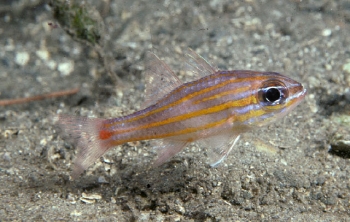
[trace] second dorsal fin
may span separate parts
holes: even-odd
[[[192,72],[194,74],[194,78],[197,79],[213,74],[217,71],[217,68],[209,64],[202,56],[198,55],[195,51],[190,48],[189,47],[186,51],[185,57],[186,61],[185,60],[186,65],[185,69]]]
[[[151,52],[147,52],[146,56],[145,67],[145,97],[144,95],[145,100],[143,106],[145,108],[156,103],[160,99],[166,95],[179,86],[184,83],[180,80],[166,63],[158,58],[155,54]]]

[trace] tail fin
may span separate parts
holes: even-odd
[[[77,145],[77,155],[74,164],[72,175],[71,175],[73,179],[77,178],[81,174],[92,164],[100,157],[111,148],[110,142],[110,138],[111,134],[104,130],[103,129],[103,125],[104,119],[71,116],[59,115],[57,117],[58,123],[61,127],[72,138]]]

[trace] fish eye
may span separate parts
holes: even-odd
[[[263,95],[263,99],[267,102],[271,102],[271,103],[275,102],[280,99],[281,95],[280,89],[276,88],[270,87],[272,88],[267,88],[264,93]]]
[[[288,96],[288,90],[286,86],[281,81],[277,80],[271,80],[264,82],[259,90],[258,95],[260,101],[264,103],[264,105],[268,106],[272,106],[280,104],[283,104]]]

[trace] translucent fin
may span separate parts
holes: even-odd
[[[193,50],[189,48],[186,53],[186,65],[185,69],[192,72],[194,75],[196,79],[198,79],[208,75],[213,74],[217,71],[217,68],[215,68],[208,63],[204,58],[199,55]]]
[[[168,161],[168,160],[174,156],[179,152],[186,146],[187,142],[185,141],[168,140],[164,139],[164,140],[159,141],[157,145],[154,147],[156,148],[158,152],[158,156],[154,163],[152,164],[156,167],[157,167],[163,164]]]
[[[209,162],[212,167],[215,167],[221,163],[228,155],[239,139],[241,135],[233,134],[232,136],[232,131],[229,135],[228,133],[214,136],[201,140],[200,141],[201,144],[207,147],[208,150],[208,154]]]
[[[71,175],[73,179],[77,178],[81,174],[92,164],[107,151],[111,148],[108,138],[104,136],[105,139],[101,139],[101,130],[104,119],[91,118],[85,117],[80,117],[59,115],[56,119],[58,120],[58,123],[74,141],[77,145],[77,155],[74,164],[72,175]]]
[[[144,108],[154,104],[160,99],[166,95],[179,86],[183,84],[181,80],[177,77],[168,65],[157,57],[154,53],[148,51],[146,58],[145,65],[146,63],[145,72],[145,100],[143,106]]]

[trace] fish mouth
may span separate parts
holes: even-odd
[[[304,99],[307,93],[307,89],[301,84],[297,84],[297,85],[290,88],[289,90],[290,96],[289,100],[293,106],[296,105]]]

